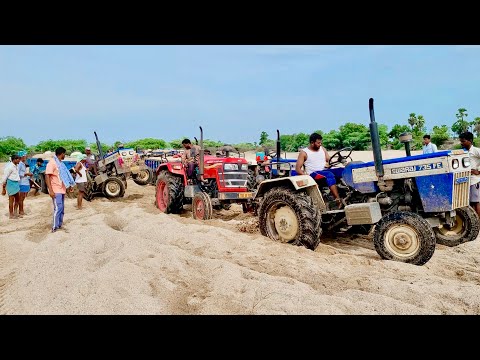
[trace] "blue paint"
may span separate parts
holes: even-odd
[[[27,157],[26,162],[29,166],[31,170],[30,171],[36,166],[36,162],[39,157],[31,157],[33,158],[28,158]],[[69,170],[75,166],[77,162],[78,161],[66,161],[66,160],[62,162],[66,165],[66,166],[68,170]],[[40,168],[40,173],[44,173],[49,160],[41,158],[43,159],[43,163],[41,167]]]
[[[462,178],[457,178],[456,180],[456,184],[461,184],[467,182],[468,182],[468,177],[460,177]]]
[[[420,176],[415,178],[416,183],[420,196],[424,211],[427,212],[443,212],[452,210],[453,202],[453,173],[448,173],[446,174]]]
[[[374,193],[379,191],[379,189],[375,182],[371,181],[372,182],[353,183],[353,174],[352,169],[362,167],[363,163],[356,163],[354,164],[350,163],[345,166],[342,173],[343,179],[347,185],[353,188],[361,193]]]
[[[406,157],[384,160],[381,162],[385,165],[411,161],[420,160],[430,159],[442,157],[450,155],[451,151],[449,150],[427,154],[423,154]],[[373,160],[372,162],[352,164],[352,168],[364,168],[366,167],[375,166]],[[465,156],[469,153],[465,152]]]
[[[156,160],[146,159],[145,161],[145,165],[150,168],[154,170],[156,170],[158,167],[162,162],[161,160]]]

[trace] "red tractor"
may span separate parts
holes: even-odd
[[[228,208],[231,203],[241,203],[245,206],[252,201],[253,193],[247,189],[248,171],[248,163],[245,158],[225,157],[206,155],[203,146],[203,130],[200,126],[200,151],[198,164],[195,168],[195,175],[189,179],[184,166],[181,162],[169,162],[160,164],[156,170],[157,178],[156,187],[155,204],[162,213],[181,213],[184,204],[192,203],[193,218],[201,220],[207,220],[212,218],[214,209]]]

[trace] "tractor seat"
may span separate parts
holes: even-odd
[[[319,187],[323,187],[327,186],[326,177],[320,174],[316,174],[313,178]]]

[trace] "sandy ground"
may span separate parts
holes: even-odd
[[[260,235],[251,216],[243,214],[239,206],[216,212],[214,220],[199,222],[192,219],[187,207],[183,215],[166,215],[159,213],[153,204],[155,190],[153,186],[141,187],[129,180],[125,198],[115,201],[99,198],[86,202],[83,210],[75,210],[75,199],[66,199],[65,230],[50,234],[52,207],[50,198],[46,195],[26,198],[26,216],[22,219],[8,220],[7,197],[0,197],[0,314],[480,314],[480,241],[476,241],[451,248],[438,245],[432,259],[421,267],[380,259],[368,237],[340,237],[336,239],[324,239],[316,251],[277,243]],[[371,153],[355,152],[354,159],[371,160]],[[384,158],[402,155],[401,151],[384,152]]]

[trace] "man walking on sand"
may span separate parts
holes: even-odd
[[[53,219],[52,232],[54,232],[62,227],[64,214],[64,204],[65,196],[68,186],[69,192],[73,191],[73,186],[75,186],[75,182],[70,173],[63,162],[65,157],[66,149],[62,147],[58,147],[55,151],[55,156],[48,162],[45,173],[46,175],[46,182],[48,189],[49,195],[52,199],[53,203]]]
[[[9,200],[9,218],[12,219],[19,217],[17,213],[18,207],[19,207],[20,177],[18,173],[18,165],[20,161],[20,157],[17,155],[11,155],[11,161],[7,163],[4,169],[4,176],[2,180],[3,187],[2,190],[2,195],[8,194]]]

